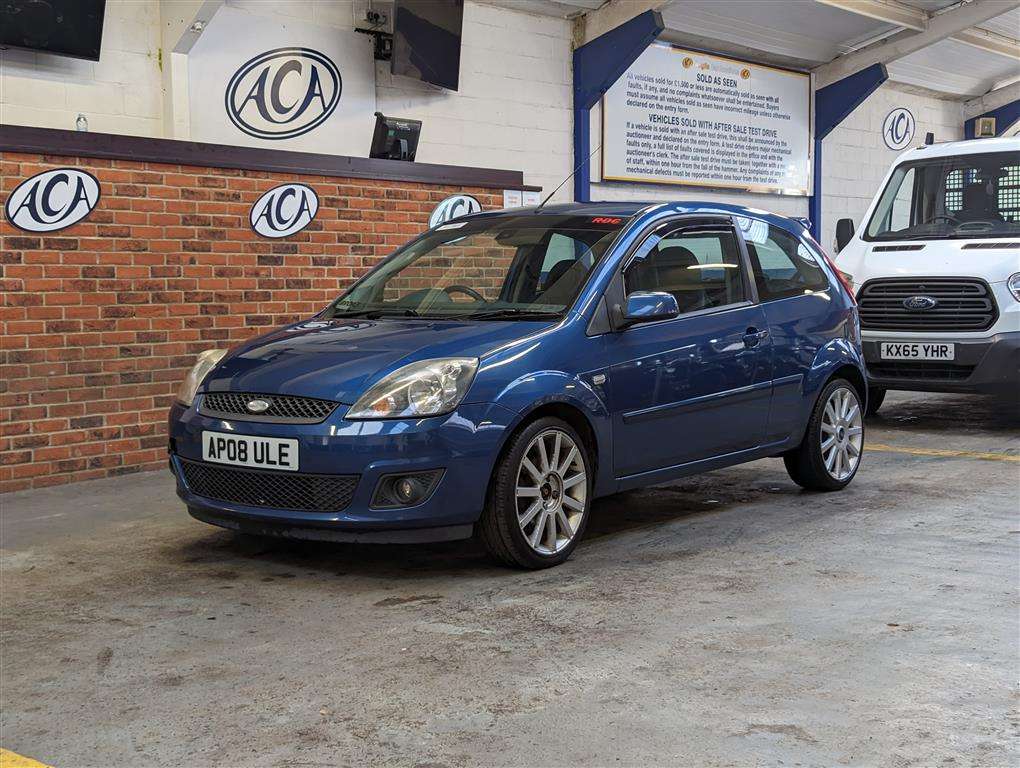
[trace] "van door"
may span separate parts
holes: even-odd
[[[614,465],[618,478],[757,447],[763,439],[770,403],[771,378],[768,367],[772,344],[762,309],[758,306],[738,234],[728,218],[708,223],[669,223],[647,237],[617,280],[623,280],[621,295],[636,291],[667,291],[676,297],[681,313],[678,318],[633,326],[604,337],[610,371],[610,403],[614,425]]]

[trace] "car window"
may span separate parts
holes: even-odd
[[[801,239],[779,227],[759,225],[748,229],[745,233],[745,242],[751,261],[760,300],[765,301],[813,292],[826,290],[829,286],[826,274],[819,265],[818,256],[803,243]]]
[[[638,249],[638,256],[625,272],[625,288],[628,293],[639,291],[661,291],[671,293],[676,299],[681,313],[734,304],[745,300],[744,280],[736,237],[732,230],[692,231],[674,229],[661,235],[654,234]]]

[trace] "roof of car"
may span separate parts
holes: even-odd
[[[550,204],[540,208],[535,207],[495,210],[473,215],[471,217],[506,214],[525,215],[532,213],[539,215],[571,215],[631,217],[647,209],[672,208],[678,213],[716,213],[755,218],[798,232],[807,229],[807,220],[783,216],[760,209],[711,201],[683,200],[672,201],[616,202],[566,203]]]
[[[987,138],[945,142],[928,145],[924,145],[906,150],[897,158],[897,162],[920,160],[929,158],[1010,151],[1015,152],[1020,150],[1020,135],[1011,137]]]

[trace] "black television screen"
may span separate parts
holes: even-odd
[[[0,47],[14,47],[46,52],[64,56],[99,61],[106,0],[0,0]]]
[[[463,0],[396,0],[394,12],[394,26],[391,70],[393,74],[411,77],[456,91],[459,85],[459,72],[463,18]]]

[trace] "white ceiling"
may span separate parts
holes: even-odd
[[[902,26],[817,0],[669,0],[660,7],[666,29],[661,39],[683,45],[808,70],[903,30]],[[888,65],[891,80],[932,91],[951,98],[966,99],[986,93],[996,85],[1020,75],[1020,59],[951,39],[940,41]],[[607,0],[480,0],[537,14],[569,18],[600,8]],[[880,13],[885,5],[902,12],[951,13],[962,0],[857,0]],[[1020,50],[1020,8],[1007,11],[979,25],[978,30],[994,33],[997,46],[1014,42],[1014,50]],[[846,0],[834,0],[848,7],[855,4]],[[1001,3],[1006,7],[1005,0],[981,0]],[[611,0],[619,4],[633,0]]]

